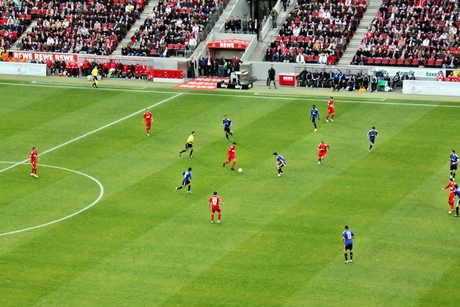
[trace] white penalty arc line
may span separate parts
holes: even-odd
[[[87,210],[97,204],[102,198],[104,194],[104,188],[101,182],[95,178],[85,173],[70,169],[56,166],[46,165],[41,165],[39,166],[62,170],[70,172],[86,177],[95,182],[99,187],[100,191],[98,197],[89,205],[71,214],[61,218],[42,224],[34,226],[12,231],[3,233],[0,233],[0,237],[3,236],[15,234],[32,230],[48,226],[66,220],[79,214]],[[18,163],[4,161],[0,161],[0,163],[15,163],[16,166]],[[36,178],[32,180],[37,180]],[[24,163],[19,163],[20,164]]]
[[[52,148],[44,151],[40,153],[40,156],[53,151],[67,145],[77,141],[88,136],[100,131],[116,124],[127,119],[142,113],[145,109],[140,110],[135,112],[131,114],[110,123],[82,135]],[[163,100],[159,102],[147,107],[148,108],[153,108],[165,103],[178,97],[184,94],[179,92],[178,94]],[[25,163],[29,160],[24,160],[8,167],[0,170],[0,174],[1,173]]]

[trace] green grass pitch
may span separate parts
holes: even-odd
[[[460,220],[448,215],[447,192],[440,189],[449,181],[448,157],[451,149],[460,150],[457,128],[460,109],[459,100],[411,96],[334,93],[337,113],[334,124],[321,121],[315,134],[307,116],[312,104],[316,104],[324,118],[329,91],[254,89],[250,91],[181,92],[170,89],[146,88],[139,82],[128,88],[101,83],[100,90],[90,89],[90,84],[32,83],[26,80],[7,81],[4,77],[0,83],[0,137],[1,141],[0,164],[0,306],[422,306],[458,306],[460,297],[456,288],[460,281],[459,238]],[[221,167],[231,142],[226,142],[221,122],[225,113],[234,121],[232,141],[237,142],[237,168],[243,168],[243,174]],[[344,264],[340,235],[346,223],[355,233],[353,264]],[[222,225],[211,224],[207,200],[215,190],[224,200]],[[183,173],[189,166],[193,168],[193,194],[175,190]],[[26,163],[32,145],[37,145],[40,155],[38,179],[30,177],[30,166]],[[178,155],[192,129],[196,132],[194,158]],[[151,137],[146,136],[142,115],[145,107],[151,107],[154,119]],[[321,139],[332,146],[322,166],[317,164],[317,146]],[[367,131],[375,125],[380,134],[372,153],[367,152]],[[286,158],[285,176],[276,177],[274,150]]]

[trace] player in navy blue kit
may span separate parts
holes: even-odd
[[[455,190],[455,193],[457,197],[456,210],[456,214],[453,216],[458,217],[459,215],[459,211],[460,195],[460,189],[458,185],[459,184],[455,184],[454,186]]]
[[[313,105],[311,110],[310,113],[310,118],[314,126],[314,132],[318,131],[317,130],[317,125],[316,121],[320,119],[320,115],[318,110],[317,110],[315,105]]]
[[[227,140],[229,140],[229,135],[232,136],[233,136],[233,132],[231,130],[232,124],[232,120],[227,117],[227,115],[224,115],[224,117],[222,123],[224,127],[224,129],[225,135]]]
[[[185,187],[185,186],[189,186],[188,187],[187,193],[192,193],[191,190],[192,170],[191,166],[190,168],[189,166],[188,170],[183,172],[183,178],[181,186],[177,187],[176,186],[176,191]]]
[[[450,161],[450,178],[454,179],[455,181],[456,172],[458,165],[459,160],[459,156],[457,155],[455,150],[452,150],[450,156],[449,163]]]
[[[283,156],[279,155],[275,152],[274,151],[273,156],[275,156],[277,161],[276,168],[278,172],[278,177],[282,176],[284,173],[282,169],[286,164],[286,161]]]
[[[353,244],[354,234],[352,230],[349,230],[348,225],[345,225],[345,229],[342,234],[342,243],[344,246],[344,251],[345,263],[352,262],[353,254]],[[348,260],[347,250],[351,251],[349,253],[350,260]]]
[[[370,131],[368,133],[368,138],[370,142],[368,149],[368,150],[370,153],[375,143],[375,141],[378,135],[378,131],[374,128],[376,127],[372,127]]]

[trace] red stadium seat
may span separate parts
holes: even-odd
[[[365,64],[372,65],[373,65],[375,61],[375,59],[373,58],[369,58],[371,57],[367,58],[367,63]]]
[[[435,60],[433,59],[429,59],[427,62],[426,66],[429,67],[434,67],[435,65]]]
[[[381,65],[382,61],[382,58],[375,58],[374,64],[377,65]]]
[[[389,61],[389,65],[393,66],[397,64],[397,59],[395,58],[391,58]]]
[[[397,59],[397,65],[399,66],[403,66],[404,64],[404,59]]]
[[[382,65],[388,65],[389,63],[389,59],[387,58],[383,58],[381,62]]]
[[[437,59],[435,62],[435,67],[442,67],[443,61],[442,59]]]
[[[411,66],[416,66],[417,68],[420,64],[419,65],[419,60],[417,59],[413,59],[411,63]]]

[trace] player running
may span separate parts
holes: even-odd
[[[456,193],[455,192],[455,184],[453,180],[453,178],[451,178],[449,183],[442,189],[444,190],[449,189],[450,192],[448,198],[448,202],[450,209],[448,213],[451,214],[454,210],[454,202]]]
[[[218,213],[217,223],[221,224],[221,212],[220,205],[223,205],[223,203],[221,199],[217,194],[217,192],[214,192],[212,196],[209,198],[208,203],[208,210],[210,207],[212,203],[211,212],[212,210],[211,217],[211,223],[214,223],[214,218],[215,212],[219,212]]]
[[[227,115],[224,115],[224,117],[222,123],[224,127],[224,129],[225,135],[227,140],[229,140],[229,135],[232,136],[233,136],[233,132],[231,130],[232,124],[232,120],[227,117]]]
[[[451,177],[454,181],[455,180],[456,172],[458,165],[459,160],[459,156],[457,155],[455,150],[452,150],[450,156],[449,160],[450,164],[450,179]]]
[[[328,102],[328,112],[325,118],[325,121],[328,122],[329,122],[329,118],[332,123],[333,121],[333,117],[334,119],[335,113],[334,100],[332,96],[331,96]]]
[[[317,120],[321,119],[320,118],[320,115],[318,110],[317,110],[315,105],[313,105],[311,110],[310,113],[310,118],[314,126],[314,132],[318,131],[317,130]]]
[[[282,169],[285,165],[286,167],[286,161],[283,156],[277,154],[277,152],[275,152],[274,151],[273,156],[275,156],[277,161],[276,168],[278,172],[278,177],[281,177],[284,173]]]
[[[235,170],[236,160],[236,152],[235,154],[236,146],[236,142],[232,142],[234,143],[229,147],[227,155],[228,156],[227,161],[223,162],[223,167],[226,167],[224,166],[232,161],[233,161],[231,166],[231,170],[233,171]]]
[[[176,191],[185,187],[186,185],[188,188],[187,193],[191,194],[192,193],[191,189],[192,171],[191,173],[192,169],[190,166],[187,171],[182,172],[183,178],[181,186],[177,187],[176,186]]]
[[[330,151],[330,145],[327,144],[323,141],[322,140],[318,146],[318,164],[321,164],[325,158],[325,157],[327,153],[329,149]]]
[[[189,149],[190,151],[189,157],[192,158],[193,150],[194,150],[193,147],[195,136],[195,131],[192,131],[190,136],[188,138],[185,145],[185,149],[179,152],[179,157],[180,157],[182,153],[187,152]]]
[[[146,128],[147,135],[150,136],[150,131],[153,120],[153,117],[151,112],[146,108],[145,111],[144,116],[143,114],[144,121]]]
[[[39,156],[37,151],[37,147],[33,145],[32,150],[30,153],[30,164],[32,165],[31,176],[38,178],[37,171],[37,161],[39,160]]]
[[[368,149],[368,150],[370,153],[375,143],[375,141],[378,135],[378,131],[374,128],[376,127],[372,127],[370,131],[368,133],[368,138],[370,142]]]

